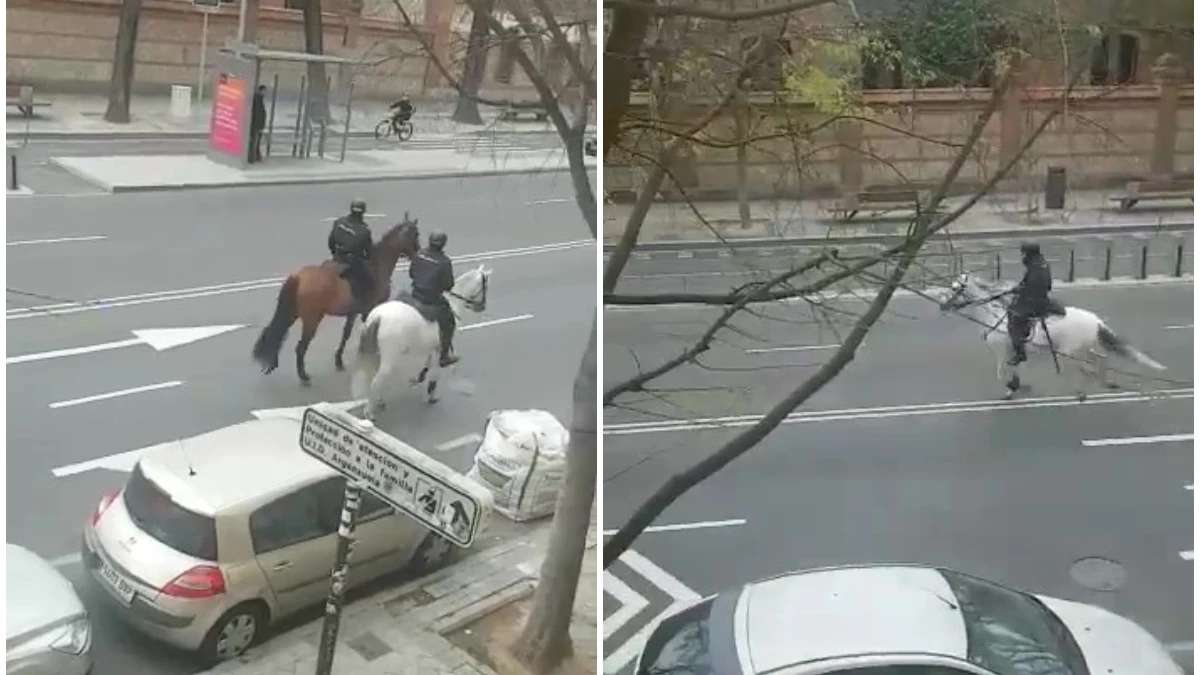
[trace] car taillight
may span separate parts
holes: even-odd
[[[222,594],[226,592],[225,581],[218,567],[206,565],[199,565],[181,574],[162,588],[161,592],[170,596],[191,599],[206,598]]]
[[[107,509],[116,499],[120,495],[120,490],[113,490],[103,495],[91,517],[91,523],[94,527],[102,515]]]

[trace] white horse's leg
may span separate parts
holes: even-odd
[[[428,356],[427,357],[422,367],[416,377],[410,379],[410,384],[414,386],[418,385],[425,381],[430,368],[432,357]]]
[[[435,351],[431,353],[429,358],[428,373],[428,382],[426,386],[427,401],[430,404],[438,403],[439,399],[436,394],[439,379],[441,370],[440,361],[440,353]]]
[[[1098,382],[1105,388],[1115,390],[1120,388],[1120,385],[1114,382],[1109,378],[1109,374],[1107,362],[1108,355],[1102,351],[1098,350],[1093,352],[1092,358],[1095,370],[1095,376]]]

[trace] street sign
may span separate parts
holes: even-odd
[[[322,403],[306,409],[302,422],[300,444],[302,450],[362,486],[367,491],[460,547],[470,547],[492,511],[492,496],[487,489],[390,435],[330,404]]]
[[[192,3],[195,8],[203,10],[207,8],[217,8],[221,5],[221,0],[192,0]]]

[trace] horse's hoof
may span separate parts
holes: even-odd
[[[1118,390],[1121,388],[1119,384],[1114,382],[1105,382],[1104,386],[1110,390]]]
[[[438,397],[434,396],[431,396],[427,397],[427,403],[432,405],[438,403],[440,399]]]
[[[1077,396],[1077,400],[1081,403],[1086,401],[1088,397],[1089,396],[1085,393],[1078,393]]]
[[[1017,390],[1010,389],[1006,391],[1006,392],[1003,398],[1005,400],[1013,400],[1017,394]]]
[[[421,384],[421,380],[417,378],[410,378],[409,383],[410,381],[410,386],[416,386],[420,384]]]
[[[335,367],[338,372],[344,372],[345,370],[345,366],[343,362],[339,360],[340,361],[335,361]]]
[[[306,377],[300,377],[300,383],[302,387],[311,387],[312,385],[311,379]]]

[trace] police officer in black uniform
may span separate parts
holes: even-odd
[[[1008,331],[1013,348],[1012,365],[1016,365],[1026,360],[1025,342],[1029,334],[1034,321],[1045,316],[1050,308],[1049,294],[1052,289],[1052,274],[1048,264],[1041,252],[1039,244],[1032,242],[1023,242],[1020,249],[1025,270],[1023,278],[1013,290],[1014,298],[1008,310]]]
[[[455,282],[452,263],[444,251],[448,236],[441,232],[430,233],[428,247],[422,250],[412,259],[409,269],[412,286],[412,295],[418,301],[437,308],[437,319],[440,335],[440,367],[446,367],[455,363],[460,359],[452,354],[452,339],[456,323],[453,311],[443,294],[451,290]]]
[[[368,265],[373,249],[372,233],[364,219],[367,207],[363,200],[355,200],[351,203],[349,214],[336,219],[328,238],[328,246],[333,259],[347,266],[342,275],[349,281],[355,301],[365,314],[370,308],[368,307],[373,283]]]

